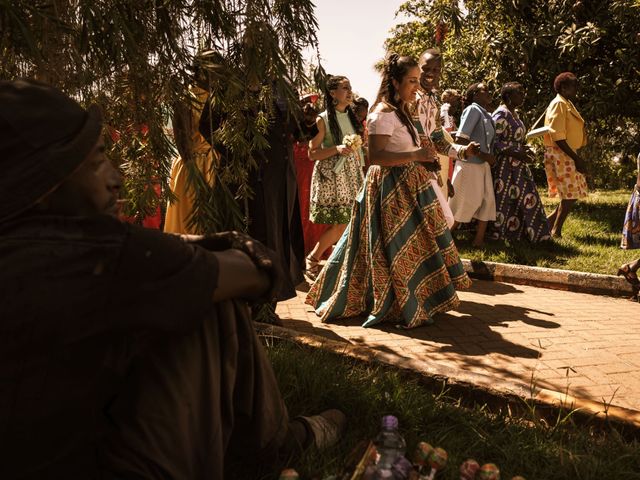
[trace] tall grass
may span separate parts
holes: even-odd
[[[288,465],[298,470],[303,479],[319,479],[338,472],[358,443],[375,436],[381,417],[386,414],[397,415],[410,453],[420,439],[441,447],[449,452],[449,466],[437,478],[459,480],[458,466],[470,456],[481,463],[494,462],[501,468],[503,480],[519,474],[530,480],[575,479],[595,480],[610,479],[640,479],[640,446],[637,441],[624,440],[613,427],[606,432],[575,423],[571,412],[560,413],[555,422],[541,421],[532,408],[525,416],[512,415],[507,408],[490,409],[483,405],[463,406],[465,398],[457,398],[446,391],[432,392],[415,376],[387,367],[362,362],[286,341],[271,342],[268,348],[283,395],[292,415],[316,413],[326,408],[337,407],[349,415],[348,431],[343,441],[333,449],[322,453],[310,452]],[[277,473],[285,464],[261,465],[233,463],[227,477],[240,480],[277,478]]]
[[[619,266],[640,256],[640,250],[625,251],[619,248],[625,211],[632,192],[625,191],[596,191],[590,193],[587,199],[578,201],[563,227],[563,239],[533,244],[526,241],[515,242],[501,241],[487,241],[483,248],[478,249],[471,246],[471,235],[463,232],[456,233],[456,243],[462,257],[469,259],[564,269],[615,275]],[[541,196],[548,216],[560,201]]]

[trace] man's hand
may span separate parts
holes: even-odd
[[[447,179],[448,193],[448,197],[450,198],[454,196],[455,194],[454,186],[453,185],[451,181],[452,180]]]
[[[192,235],[182,235],[183,240],[200,246],[211,251],[223,251],[233,249],[241,251],[248,256],[259,270],[265,273],[269,277],[271,285],[269,290],[264,297],[265,301],[271,302],[275,297],[282,281],[283,275],[279,262],[275,253],[260,242],[254,239],[245,233],[234,231],[230,231],[198,236]]]
[[[267,270],[273,267],[272,256],[273,252],[261,243],[250,236],[244,233],[236,231],[227,231],[213,234],[201,235],[182,235],[181,238],[186,242],[198,245],[210,251],[221,251],[231,249],[236,249],[241,251],[248,255],[254,262],[258,268]]]
[[[218,263],[218,284],[213,293],[213,298],[214,302],[232,299],[241,299],[253,302],[263,302],[265,298],[271,298],[268,293],[271,289],[272,282],[267,273],[263,270],[259,269],[250,257],[246,254],[236,249],[231,249],[220,252],[211,253],[216,256]]]

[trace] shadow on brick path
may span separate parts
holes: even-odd
[[[458,310],[437,315],[435,325],[409,330],[400,330],[389,324],[362,329],[363,318],[346,319],[330,324],[321,324],[310,306],[304,304],[305,292],[299,291],[298,297],[279,304],[277,310],[287,328],[354,345],[366,346],[375,352],[396,358],[400,363],[413,361],[439,368],[490,379],[491,387],[509,389],[515,385],[523,392],[545,389],[604,404],[610,404],[640,411],[640,305],[624,299],[494,282],[476,280],[471,290],[460,292],[461,303]]]

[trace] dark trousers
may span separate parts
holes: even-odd
[[[253,327],[247,306],[240,302],[227,301],[217,303],[198,331],[182,337],[168,336],[152,340],[148,349],[136,361],[121,395],[110,410],[115,426],[109,441],[103,465],[117,478],[190,480],[199,479],[223,479],[224,456],[232,445],[238,443],[244,452],[256,458],[267,458],[275,455],[287,437],[289,420],[270,363]]]

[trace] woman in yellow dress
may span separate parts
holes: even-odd
[[[192,86],[189,92],[190,104],[177,108],[173,120],[174,137],[180,156],[174,160],[171,170],[170,179],[170,188],[175,198],[167,207],[164,229],[165,233],[193,234],[204,233],[198,231],[191,221],[191,217],[194,211],[195,197],[194,183],[198,181],[198,171],[202,174],[204,181],[210,185],[213,181],[213,167],[214,153],[210,146],[198,131],[199,118],[209,92],[197,86]]]
[[[550,131],[544,135],[544,143],[545,147],[544,162],[548,183],[550,197],[559,196],[561,200],[560,204],[548,218],[552,237],[561,238],[562,227],[570,211],[577,200],[586,197],[588,192],[586,178],[586,163],[576,151],[587,144],[583,119],[572,102],[576,97],[578,86],[577,76],[570,72],[563,72],[554,79],[554,89],[557,95],[551,102],[547,108],[545,116],[545,126],[549,127]]]

